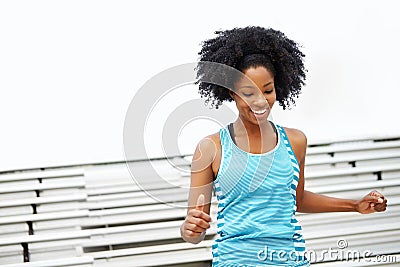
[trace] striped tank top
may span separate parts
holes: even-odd
[[[299,177],[299,166],[284,129],[278,125],[271,122],[276,131],[278,141],[276,146],[271,151],[261,154],[253,154],[242,150],[234,143],[227,127],[220,129],[221,151],[221,161],[219,170],[214,183],[214,188],[218,201],[217,230],[218,236],[212,247],[213,258],[212,267],[247,266],[309,266],[309,262],[305,256],[305,242],[302,235],[300,225],[295,217],[296,205],[296,190]]]

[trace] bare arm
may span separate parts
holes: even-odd
[[[214,175],[212,165],[217,151],[215,138],[211,137],[213,136],[202,139],[196,148],[193,158],[191,170],[191,182],[189,194],[187,217],[181,227],[181,236],[185,241],[196,244],[202,241],[204,238],[206,231],[210,226],[211,219],[210,215],[210,206],[212,194],[213,180]]]
[[[359,200],[346,199],[336,198],[314,193],[309,191],[304,191],[304,195],[302,200],[301,205],[298,209],[299,212],[306,212],[310,213],[321,212],[338,212],[355,211],[364,214],[383,211],[386,210],[386,203],[387,201],[383,195],[376,191],[371,192]]]
[[[304,167],[307,144],[307,140],[305,136],[301,131],[294,129],[286,129],[290,142],[300,166],[299,182],[297,187],[296,196],[297,211],[300,212],[312,213],[325,212],[339,212],[354,211],[365,214],[369,213],[378,212],[386,210],[387,201],[383,195],[376,191],[371,192],[359,200],[336,198],[304,190]]]

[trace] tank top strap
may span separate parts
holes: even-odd
[[[295,155],[294,151],[284,128],[279,125],[275,124],[275,125],[279,132],[282,138],[282,140],[285,145],[287,151],[290,157],[293,167],[294,168],[296,172],[300,172],[299,164]]]
[[[230,139],[230,134],[228,126],[226,126],[222,128],[221,127],[219,135],[220,134],[221,151],[225,150],[231,146]]]

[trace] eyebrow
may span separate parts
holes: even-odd
[[[247,88],[252,89],[255,87],[253,86],[248,85],[244,85],[239,87],[240,89]],[[263,87],[267,87],[268,85],[273,84],[272,80],[271,82],[269,82],[263,85]]]

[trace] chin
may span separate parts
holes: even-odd
[[[259,120],[255,118],[253,118],[250,120],[247,121],[255,125],[261,125],[265,123],[267,123],[267,119],[263,120]]]

